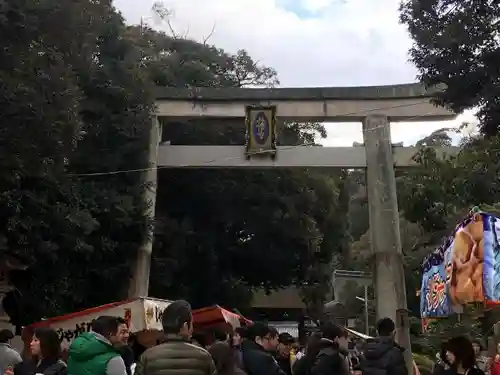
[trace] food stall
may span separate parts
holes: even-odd
[[[90,331],[91,327],[92,321],[103,315],[107,315],[121,317],[127,322],[131,333],[137,335],[137,341],[145,347],[149,347],[155,344],[157,340],[162,337],[162,327],[161,320],[163,312],[172,301],[159,299],[138,297],[133,299],[111,303],[68,314],[43,320],[32,324],[24,328],[22,336],[26,349],[36,328],[41,327],[51,327],[57,331],[61,339],[61,344],[63,352],[67,350],[73,339],[81,333]]]
[[[135,334],[137,342],[146,348],[154,345],[163,338],[162,325],[162,316],[164,311],[172,301],[152,298],[139,297],[133,299],[115,302],[56,317],[43,320],[25,327],[22,336],[26,350],[33,335],[34,330],[39,327],[51,327],[57,331],[61,339],[62,352],[66,352],[73,339],[81,333],[90,331],[92,321],[103,315],[122,317],[127,323],[131,334]],[[218,305],[192,311],[195,332],[204,335],[215,329],[220,329],[229,332],[242,325],[252,325],[251,321]]]
[[[226,328],[233,329],[242,326],[247,326],[253,324],[252,320],[247,319],[240,315],[223,308],[218,305],[216,305],[199,309],[193,311],[193,318],[195,329],[219,328],[226,329]]]

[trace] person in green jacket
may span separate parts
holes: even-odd
[[[69,354],[67,365],[68,375],[126,375],[126,369],[125,364],[118,350],[124,343],[128,335],[128,328],[126,323],[122,318],[110,316],[101,316],[92,323],[91,332],[83,333],[76,337],[70,346],[68,354]]]

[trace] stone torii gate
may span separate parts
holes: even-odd
[[[425,89],[420,83],[386,86],[314,88],[278,88],[270,89],[248,88],[227,88],[221,89],[203,88],[189,89],[169,88],[159,89],[156,102],[157,110],[153,117],[150,156],[151,170],[147,172],[147,180],[156,186],[156,168],[286,168],[301,167],[366,168],[371,240],[375,263],[375,287],[378,317],[391,317],[397,324],[398,342],[408,349],[408,362],[411,358],[404,277],[394,167],[409,167],[415,164],[412,158],[417,150],[411,147],[392,147],[390,133],[390,122],[413,121],[433,121],[453,119],[456,115],[443,108],[435,106],[429,102],[435,91]],[[167,117],[172,120],[197,119],[240,119],[244,122],[249,106],[265,106],[272,109],[278,119],[297,121],[362,122],[363,127],[364,147],[277,147],[275,158],[247,158],[244,146],[189,146],[159,145],[161,132],[158,126],[157,117]],[[147,296],[148,292],[152,239],[140,249],[135,272],[130,291],[132,296]],[[153,204],[150,214],[154,217],[155,189],[148,191],[148,198]],[[447,150],[436,150],[442,154]]]

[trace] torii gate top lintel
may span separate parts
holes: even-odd
[[[175,118],[245,118],[245,106],[250,105],[271,105],[277,107],[277,115],[280,119],[302,121],[358,122],[363,120],[367,115],[380,113],[389,117],[391,122],[404,121],[437,121],[455,118],[455,114],[443,107],[436,107],[430,100],[441,88],[426,89],[421,83],[395,85],[355,87],[268,88],[158,88],[156,92],[157,115]]]
[[[168,87],[156,88],[156,100],[189,100],[218,101],[250,101],[255,100],[259,101],[274,100],[284,101],[297,100],[323,100],[327,99],[348,100],[398,99],[427,98],[434,96],[440,89],[434,88],[427,89],[424,85],[418,83],[411,83],[407,84],[373,86],[329,87],[310,87],[244,88],[235,87],[219,88],[196,87],[192,88],[178,88]]]

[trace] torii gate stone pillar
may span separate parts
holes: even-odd
[[[154,187],[146,192],[145,199],[153,205],[149,215],[154,216],[154,204],[156,196],[156,167],[169,168],[323,168],[366,169],[372,251],[375,258],[375,287],[378,318],[389,317],[395,321],[397,329],[397,340],[405,349],[408,371],[412,372],[412,363],[402,255],[394,167],[415,167],[413,157],[418,150],[412,147],[393,147],[390,138],[390,121],[435,121],[455,118],[455,114],[444,108],[434,106],[431,102],[436,90],[427,90],[420,84],[364,87],[283,88],[269,89],[228,88],[224,89],[198,88],[159,88],[153,122],[150,149],[150,170],[144,177]],[[160,131],[157,126],[156,118],[161,116],[178,122],[184,119],[241,119],[242,123],[247,119],[247,126],[254,130],[253,137],[265,135],[273,139],[262,143],[270,144],[274,142],[272,129],[266,128],[275,116],[280,119],[300,122],[313,121],[336,122],[363,122],[364,147],[277,147],[272,150],[274,157],[265,158],[248,157],[243,146],[178,146],[167,143],[159,145]],[[131,297],[148,295],[149,269],[153,237],[152,231],[149,240],[139,251],[137,262],[130,290]],[[436,154],[454,153],[457,149],[438,149]],[[248,114],[249,107],[257,111],[254,118]]]
[[[390,132],[390,124],[387,116],[380,114],[374,114],[366,117],[363,121],[363,129],[367,166],[367,185],[370,233],[373,254],[375,259],[375,294],[377,298],[377,317],[390,317],[396,322],[397,330],[397,343],[406,348],[407,364],[411,359],[408,315],[407,311],[405,281],[403,269],[403,256],[400,236],[399,215],[397,200],[394,160]]]

